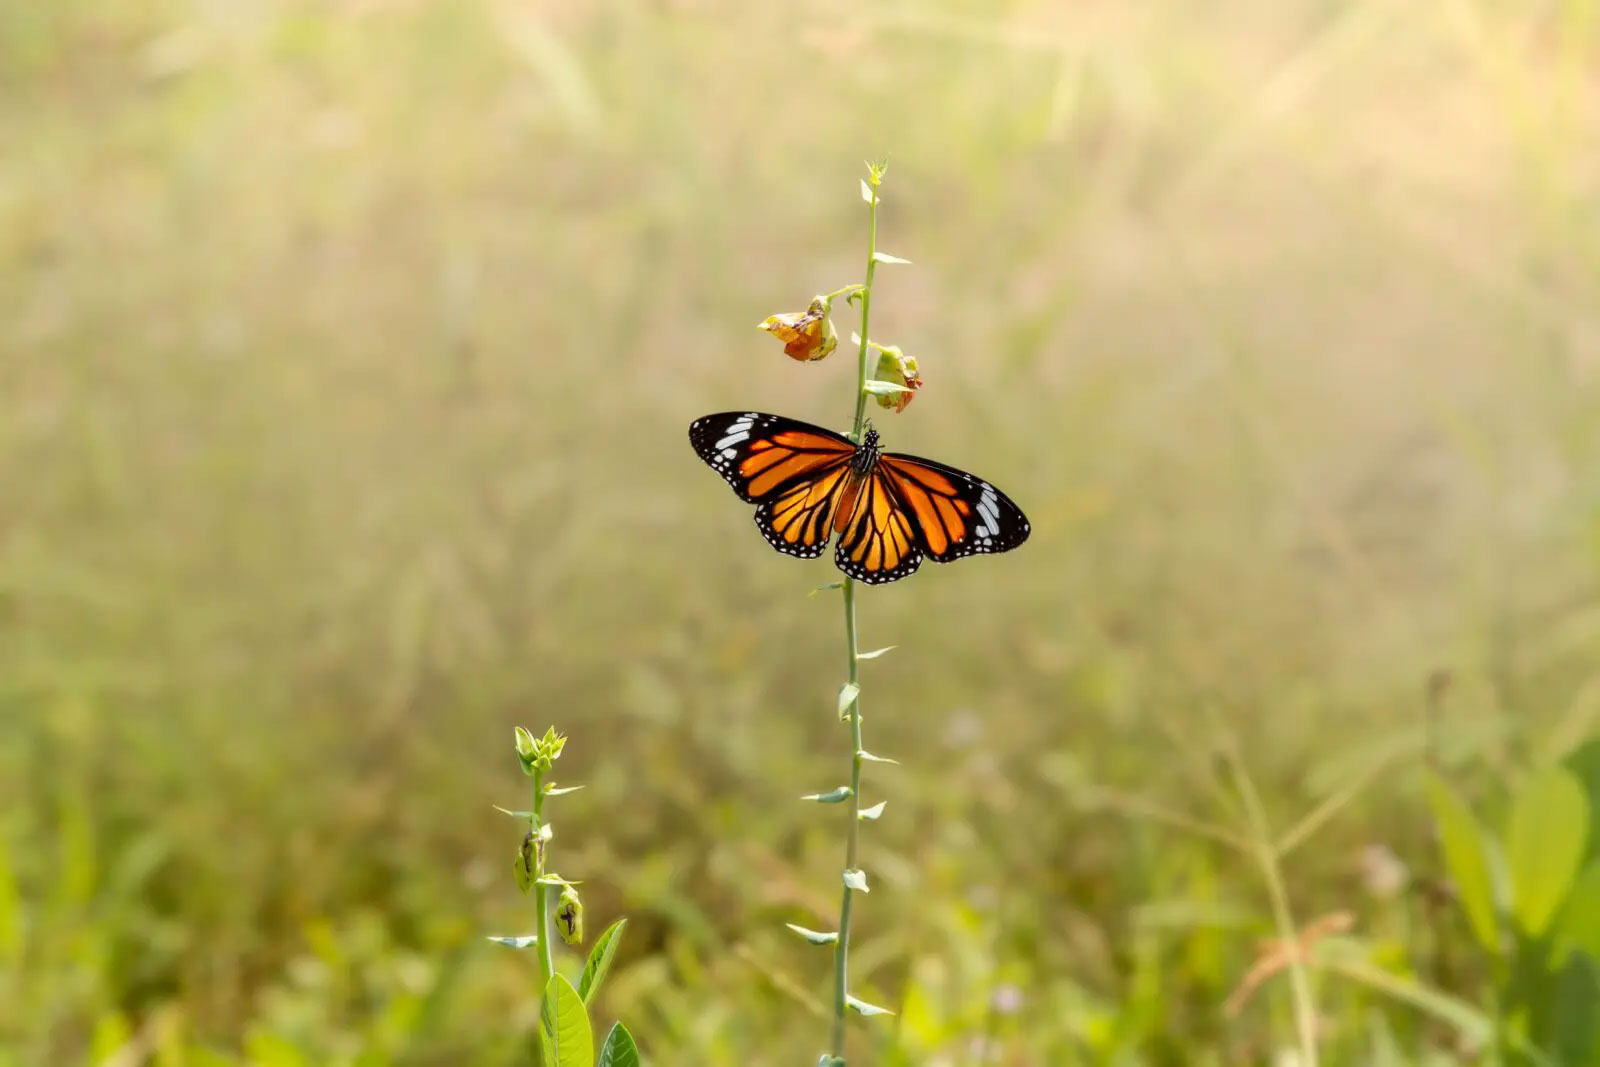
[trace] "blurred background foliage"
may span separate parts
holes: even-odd
[[[1300,0],[739,4],[730,0],[12,0],[0,20],[0,1064],[526,1064],[537,1015],[532,960],[482,940],[531,924],[509,874],[519,830],[489,807],[522,802],[510,726],[569,731],[563,774],[590,785],[558,809],[561,874],[583,879],[592,929],[632,916],[603,1010],[626,1018],[657,1065],[814,1063],[829,964],[781,925],[829,926],[842,847],[838,814],[792,798],[836,783],[848,757],[832,704],[845,662],[831,567],[776,557],[684,440],[691,417],[736,405],[840,425],[849,417],[849,362],[788,363],[753,324],[860,277],[859,161],[891,154],[880,245],[916,264],[881,272],[874,334],[917,355],[928,383],[906,415],[879,419],[890,444],[990,476],[1030,511],[1028,546],[864,594],[861,643],[902,647],[865,668],[868,745],[905,763],[868,777],[888,814],[867,830],[857,992],[900,1013],[856,1030],[865,1064],[1280,1064],[1296,1033],[1283,975],[1224,1010],[1274,926],[1261,869],[1206,829],[1245,826],[1226,764],[1247,770],[1274,834],[1316,817],[1281,867],[1298,923],[1346,911],[1362,959],[1483,1009],[1495,980],[1440,867],[1423,781],[1431,764],[1495,827],[1523,775],[1572,751],[1600,715],[1600,330],[1592,298],[1600,279],[1600,25],[1590,0]],[[1480,1062],[1459,1027],[1331,974],[1316,974],[1322,1053],[1328,1064]]]

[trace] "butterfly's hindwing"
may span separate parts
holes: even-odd
[[[826,549],[831,534],[834,515],[851,477],[848,463],[841,463],[807,480],[799,482],[759,504],[755,512],[755,521],[768,543],[781,552],[803,558],[816,558]]]
[[[912,573],[919,567],[922,557],[912,522],[881,469],[876,467],[866,478],[856,499],[854,511],[845,526],[835,552],[835,564],[849,576],[869,584],[893,582]]]
[[[964,471],[921,458],[889,452],[879,462],[918,529],[920,546],[928,557],[942,564],[971,554],[1006,552],[1027,540],[1032,528],[1020,508],[992,484]]]

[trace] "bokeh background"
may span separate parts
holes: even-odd
[[[861,160],[890,156],[879,246],[915,263],[880,271],[873,334],[918,356],[928,383],[906,414],[878,419],[890,446],[976,470],[1027,507],[1035,533],[1015,554],[935,568],[861,596],[862,647],[901,646],[865,669],[867,745],[904,765],[869,769],[886,817],[866,826],[855,991],[900,1013],[856,1024],[853,1065],[1284,1064],[1297,1039],[1284,975],[1227,1009],[1275,924],[1269,880],[1217,835],[1253,833],[1236,787],[1243,769],[1273,835],[1303,828],[1281,871],[1296,925],[1331,915],[1391,973],[1482,1006],[1488,968],[1449,896],[1421,786],[1428,762],[1491,808],[1506,782],[1580,744],[1600,713],[1600,319],[1600,19],[1582,0],[1298,0],[745,4],[729,0],[15,0],[0,6],[0,1054],[4,1065],[527,1064],[537,1015],[534,960],[483,940],[532,925],[510,870],[521,831],[490,805],[522,806],[512,724],[571,734],[557,777],[589,787],[554,804],[556,867],[583,882],[591,929],[632,918],[600,1016],[625,1018],[657,1066],[812,1064],[824,1041],[830,964],[781,925],[831,926],[844,830],[839,810],[794,801],[846,774],[848,739],[833,716],[844,642],[832,566],[777,557],[684,438],[692,417],[738,406],[840,425],[850,416],[851,359],[795,365],[754,324],[861,277]],[[1315,974],[1326,1063],[1483,1063],[1458,1026],[1335,974]]]

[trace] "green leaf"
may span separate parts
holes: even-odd
[[[786,927],[808,942],[815,945],[822,945],[836,943],[838,939],[838,932],[819,932],[791,923],[785,923]]]
[[[515,811],[494,805],[494,809],[503,813],[521,820],[527,820],[532,818],[535,813],[531,811]]]
[[[840,689],[838,699],[837,708],[841,721],[848,718],[847,713],[849,708],[857,701],[860,691],[859,686],[854,683],[845,683]]]
[[[877,820],[882,814],[886,806],[886,801],[882,801],[867,808],[861,809],[858,813],[858,818],[868,820]]]
[[[853,890],[865,893],[870,892],[865,871],[858,869],[851,869],[843,872],[843,881],[845,886]]]
[[[842,802],[854,794],[849,786],[841,786],[827,793],[820,793],[805,795],[799,799],[826,804],[834,804]]]
[[[1588,806],[1591,814],[1589,840],[1586,846],[1585,855],[1588,860],[1600,860],[1600,736],[1595,736],[1568,754],[1561,762],[1584,786],[1588,799]]]
[[[1426,778],[1426,789],[1445,861],[1473,932],[1483,947],[1497,955],[1501,950],[1492,879],[1483,834],[1467,806],[1442,778],[1430,773]]]
[[[826,591],[842,589],[844,583],[835,581],[819,586],[811,590],[807,595],[808,598],[813,597],[819,593]]]
[[[626,917],[615,921],[598,937],[589,955],[580,979],[578,989],[581,997],[586,1004],[592,1002],[609,969],[620,942],[621,935],[627,924]]]
[[[912,392],[913,390],[903,385],[882,380],[870,379],[863,384],[864,392],[871,395],[887,395]]]
[[[551,977],[545,988],[541,1016],[540,1044],[543,1067],[592,1067],[594,1060],[593,1035],[582,998],[564,975],[557,974]]]
[[[884,264],[911,264],[909,260],[886,253],[882,252],[875,252],[873,258],[876,262]]]
[[[537,935],[530,934],[517,936],[488,936],[486,939],[492,942],[518,949],[523,949],[536,945],[538,940]]]
[[[827,1053],[823,1053],[819,1058],[817,1067],[846,1067],[846,1061],[842,1058],[833,1056]]]
[[[1552,963],[1559,965],[1569,953],[1580,950],[1600,961],[1600,860],[1590,864],[1576,880],[1562,911],[1562,917],[1554,929],[1555,934],[1551,958]]]
[[[898,765],[899,761],[890,758],[879,756],[865,750],[860,750],[857,754],[860,759],[866,761]]]
[[[597,1067],[640,1067],[640,1057],[633,1038],[624,1025],[619,1021],[611,1029],[601,1049]]]
[[[1514,799],[1507,834],[1507,859],[1513,893],[1512,911],[1525,933],[1537,939],[1544,933],[1571,888],[1579,867],[1588,834],[1589,810],[1583,788],[1571,773],[1559,767],[1551,767],[1527,782]]]
[[[872,660],[880,657],[897,646],[887,646],[864,653],[858,653],[857,660]]]
[[[863,1001],[851,995],[845,999],[848,1006],[863,1016],[890,1015],[895,1014],[891,1010]]]
[[[563,795],[575,792],[584,788],[584,785],[579,785],[564,787],[556,787],[552,785],[546,785],[544,788],[544,793],[547,797],[551,797]]]

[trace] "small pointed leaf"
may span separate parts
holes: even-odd
[[[843,872],[843,882],[845,886],[853,890],[865,893],[870,892],[865,872],[860,869],[851,869]]]
[[[626,927],[627,919],[621,918],[612,923],[597,939],[587,959],[578,987],[579,995],[586,1004],[592,1001],[609,969],[620,942],[621,935]]]
[[[873,820],[877,820],[882,814],[886,806],[886,801],[882,801],[870,807],[862,809],[858,813],[859,819]]]
[[[886,264],[911,264],[909,260],[883,252],[875,252],[873,257],[876,262]]]
[[[495,810],[499,811],[509,816],[523,820],[531,819],[535,814],[530,811],[517,811],[504,808],[494,804]]]
[[[605,1041],[600,1052],[597,1067],[640,1067],[640,1057],[633,1038],[621,1021],[614,1024]]]
[[[861,750],[857,754],[862,760],[866,761],[898,765],[899,761],[891,758],[879,756],[865,750]]]
[[[838,939],[838,932],[819,932],[791,923],[785,923],[786,927],[808,942],[815,945],[822,945],[836,943]]]
[[[913,390],[903,385],[883,380],[872,379],[866,381],[863,386],[864,392],[871,395],[890,395],[900,393],[912,392]]]
[[[894,1015],[893,1011],[861,1000],[851,995],[846,998],[847,1005],[862,1016],[889,1015]]]
[[[538,879],[536,884],[544,885],[548,887],[565,887],[581,885],[581,882],[572,882],[565,879],[554,873],[550,873]]]
[[[544,790],[546,796],[551,797],[563,795],[575,792],[584,788],[584,785],[579,785],[564,787],[556,787],[551,785],[547,785]]]
[[[858,653],[857,660],[872,660],[880,657],[898,646],[891,645],[863,653]]]
[[[860,181],[860,191],[863,201],[871,204],[874,200],[874,193],[871,187],[864,179]]]
[[[523,949],[536,945],[538,940],[537,935],[530,934],[517,936],[488,936],[486,939],[492,942],[518,949]]]
[[[540,1040],[542,1067],[591,1067],[594,1061],[593,1036],[582,998],[564,975],[555,974],[546,985],[541,1013]]]
[[[837,705],[837,710],[842,721],[846,718],[848,710],[856,701],[860,692],[859,686],[854,683],[846,683],[840,688]]]
[[[837,590],[842,588],[843,582],[831,582],[813,589],[807,594],[808,598],[813,597],[819,593],[826,591]]]
[[[847,786],[841,786],[829,792],[804,795],[800,799],[807,801],[813,801],[825,804],[835,804],[840,803],[852,796],[854,792]]]

